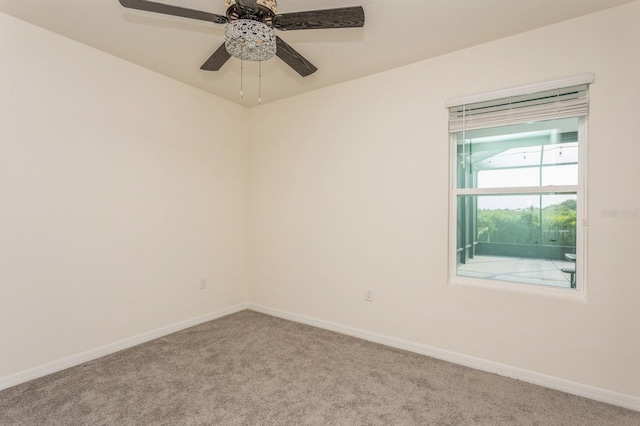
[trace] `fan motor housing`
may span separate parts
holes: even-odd
[[[276,0],[254,0],[255,7],[250,9],[240,4],[235,0],[225,0],[226,11],[226,15],[230,22],[239,19],[249,19],[261,22],[272,27],[273,18],[277,13],[277,4]]]

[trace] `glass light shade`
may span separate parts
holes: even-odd
[[[269,26],[258,21],[246,19],[238,19],[228,23],[225,30],[225,47],[229,54],[242,60],[259,61],[267,60],[273,57],[276,53],[276,38],[274,30]]]

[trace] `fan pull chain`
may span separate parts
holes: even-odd
[[[262,61],[259,61],[259,93],[258,104],[261,105],[262,101],[261,92],[261,88],[262,70],[262,65],[261,67]]]
[[[240,87],[240,97],[242,98],[244,97],[243,86],[243,66],[244,62],[245,61],[241,60],[241,70]]]

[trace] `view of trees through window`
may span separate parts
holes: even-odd
[[[478,209],[477,216],[477,241],[484,243],[499,243],[536,245],[541,244],[576,247],[576,226],[577,204],[575,199],[570,199],[557,204],[550,205],[543,208],[531,206],[527,209]]]
[[[578,210],[579,150],[577,117],[474,130],[457,135],[457,158],[456,185],[458,189],[457,200],[456,270],[458,275],[547,285],[570,286],[571,276],[559,270],[575,267],[579,228],[577,224]]]

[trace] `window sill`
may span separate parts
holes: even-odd
[[[568,301],[582,303],[587,303],[587,299],[585,291],[580,288],[576,289],[557,287],[544,286],[517,282],[490,280],[460,276],[454,276],[449,279],[448,286],[464,287],[486,289],[509,292]]]

